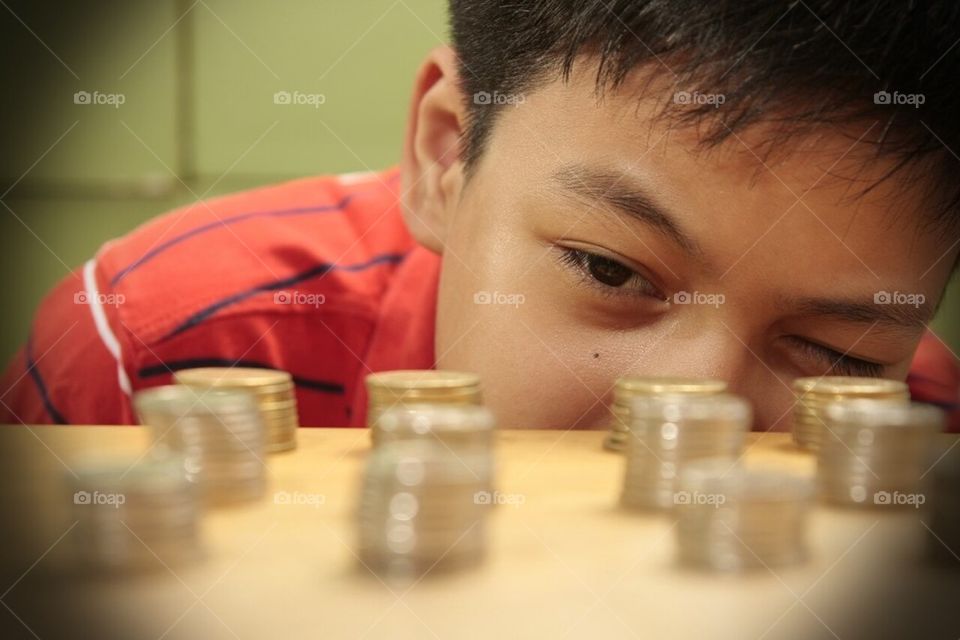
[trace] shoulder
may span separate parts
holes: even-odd
[[[414,245],[400,217],[397,170],[359,176],[334,176],[303,179],[192,204],[155,218],[124,237],[107,243],[95,258],[94,285],[100,294],[122,302],[116,305],[116,319],[148,346],[172,337],[208,320],[266,312],[272,314],[303,313],[305,307],[289,303],[298,296],[323,297],[326,312],[372,313],[394,267]]]

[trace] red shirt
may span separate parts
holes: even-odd
[[[399,171],[394,168],[375,175],[308,178],[197,203],[151,220],[123,238],[106,243],[92,260],[60,283],[40,305],[28,340],[0,380],[0,423],[135,424],[130,394],[139,389],[170,383],[173,371],[200,366],[251,366],[284,369],[294,376],[301,424],[309,426],[362,426],[366,411],[365,375],[376,370],[432,368],[439,257],[416,244],[403,223],[399,203]],[[957,407],[960,366],[933,334],[924,337],[909,380],[914,397],[953,408],[953,428],[959,428]]]

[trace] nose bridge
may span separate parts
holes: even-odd
[[[720,322],[714,322],[707,326],[702,326],[698,331],[675,335],[665,340],[657,352],[657,362],[652,368],[649,362],[643,364],[643,371],[637,371],[637,375],[656,375],[720,379],[726,381],[731,392],[744,394],[747,390],[748,380],[757,378],[749,372],[755,367],[765,368],[759,357],[751,352],[747,339],[737,335],[733,329]]]
[[[717,321],[697,326],[697,331],[675,332],[661,342],[646,362],[640,363],[631,373],[642,376],[671,376],[718,379],[726,381],[729,392],[748,398],[753,408],[754,429],[782,428],[787,424],[792,395],[788,381],[782,380],[762,359],[762,349],[743,327],[737,327],[727,321]]]

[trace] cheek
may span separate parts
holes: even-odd
[[[444,325],[443,340],[437,342],[440,368],[469,370],[480,374],[483,380],[485,401],[497,416],[500,426],[508,428],[605,428],[608,423],[606,407],[614,380],[630,364],[627,350],[617,343],[623,336],[597,331],[564,321],[563,316],[544,304],[538,304],[536,295],[532,294],[522,303],[515,306],[494,303],[474,305],[467,311],[454,305],[452,296],[442,305],[438,320]]]

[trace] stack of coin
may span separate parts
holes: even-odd
[[[397,370],[371,374],[366,377],[366,385],[368,393],[368,406],[367,423],[370,428],[374,447],[378,444],[380,436],[379,417],[386,409],[409,404],[481,405],[480,379],[476,374],[452,371],[422,370]]]
[[[203,389],[211,388],[241,390],[251,393],[256,399],[266,430],[266,452],[273,453],[296,449],[296,437],[299,424],[294,386],[292,376],[287,372],[278,370],[235,367],[211,367],[190,369],[177,372],[174,376],[175,382]]]
[[[635,398],[630,407],[631,420],[621,504],[627,508],[650,509],[668,509],[673,507],[677,498],[677,481],[682,468],[692,461],[708,458],[727,458],[732,465],[742,450],[746,434],[750,427],[752,412],[746,400],[728,394],[711,395],[664,395]]]
[[[486,479],[483,489],[492,493],[492,471],[487,466],[492,456],[494,421],[492,413],[485,407],[474,405],[404,404],[385,410],[378,418],[378,446],[397,441],[420,440],[434,441],[463,457],[465,465],[468,460],[482,463],[482,468],[475,471],[479,479],[482,475]]]
[[[824,420],[823,411],[827,405],[833,402],[858,398],[875,399],[884,399],[896,402],[909,402],[909,390],[905,383],[888,379],[837,376],[799,378],[794,381],[793,387],[797,397],[793,415],[793,434],[795,443],[803,448],[816,451],[824,435]]]
[[[459,450],[464,447],[488,450],[492,445],[494,422],[493,414],[484,407],[477,405],[455,405],[416,403],[406,403],[383,411],[378,417],[377,424],[380,443],[412,439],[435,439]]]
[[[960,563],[955,554],[960,548],[960,448],[954,447],[941,457],[933,459],[930,466],[932,479],[930,494],[929,515],[928,547],[932,558],[947,565],[956,567]]]
[[[677,535],[679,558],[682,564],[710,570],[730,571],[781,566],[801,562],[806,556],[807,517],[813,493],[812,479],[777,471],[746,468],[724,459],[697,462],[687,466],[682,473],[680,481],[681,492],[675,512],[678,518]]]
[[[137,392],[134,396],[134,403],[141,423],[153,428],[154,450],[180,452],[185,458],[185,472],[190,480],[199,484],[203,499],[207,504],[221,505],[261,498],[266,490],[266,466],[264,460],[264,426],[255,401],[250,394],[242,391],[200,389],[185,385],[168,385]]]
[[[921,485],[936,433],[942,430],[944,422],[943,411],[930,405],[904,403],[876,400],[856,399],[828,404],[824,412],[825,424],[832,435],[821,440],[818,456],[817,485],[822,498],[828,502],[857,506],[920,506],[925,500]]]
[[[75,544],[73,552],[75,566],[89,570],[127,571],[154,570],[195,560],[199,557],[199,507],[196,486],[183,474],[184,462],[181,456],[147,456],[142,459],[89,459],[71,464],[72,474],[65,476],[72,498],[72,509],[76,526],[71,538]]]
[[[400,581],[422,576],[429,572],[438,572],[473,565],[482,559],[486,550],[485,518],[489,510],[489,499],[484,499],[492,470],[491,454],[453,449],[438,441],[415,439],[382,443],[373,451],[366,468],[359,510],[359,557],[365,566],[391,579]]]
[[[604,441],[604,448],[615,451],[625,451],[628,443],[630,418],[629,411],[630,404],[634,398],[659,394],[714,395],[726,391],[726,383],[721,380],[689,378],[659,377],[639,377],[629,376],[618,378],[614,388],[614,397],[611,409],[612,416],[611,431]]]

